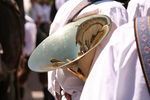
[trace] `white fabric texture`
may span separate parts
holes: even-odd
[[[30,0],[23,0],[24,10],[26,14],[29,14],[29,12],[31,8],[31,4]]]
[[[148,93],[144,78],[137,53],[135,39],[133,26],[133,22],[132,22],[122,26],[116,30],[115,31],[112,36],[108,44],[107,45],[98,57],[88,78],[85,84],[80,100],[149,100],[150,98],[149,94]]]
[[[69,72],[65,70],[61,69],[59,69],[55,71],[49,71],[48,74],[48,88],[51,93],[55,96],[55,92],[59,92],[60,87],[58,86],[61,86],[64,91],[72,95],[72,100],[79,100],[82,90],[84,83],[79,79]],[[121,4],[122,3],[115,2],[117,1],[112,1],[108,2],[98,1],[100,2],[95,2],[95,3],[90,5],[82,10],[79,14],[78,16],[80,16],[86,13],[89,13],[104,14],[110,17],[117,27],[123,24],[127,23],[128,19],[127,18],[127,13],[125,9]],[[70,0],[62,6],[56,15],[56,16],[53,23],[52,23],[50,31],[50,34],[52,34],[58,29],[64,26],[71,18],[70,13],[72,13],[72,10],[83,0]],[[93,100],[95,99],[90,99]],[[113,29],[112,31],[114,31]]]
[[[50,32],[49,34],[52,34],[53,33],[58,29],[62,27],[66,24],[67,24],[70,19],[72,19],[72,18],[76,12],[80,10],[85,4],[89,4],[87,1],[89,0],[70,0],[67,2],[63,5],[62,5],[61,9],[59,9],[56,15],[52,24],[51,23]]]
[[[27,22],[25,24],[25,45],[23,49],[23,53],[28,56],[30,55],[35,48],[36,44],[36,36],[37,32],[36,25],[33,20],[33,19],[26,15],[25,18]]]
[[[122,26],[115,30],[110,40],[104,49],[101,53],[102,54],[97,54],[98,56],[91,72],[84,86],[83,91],[81,95],[81,99],[79,100],[150,100],[150,96],[146,85],[141,66],[137,52],[134,31],[133,20],[129,19],[131,20],[129,23]],[[139,0],[140,2],[133,5],[138,8],[133,11],[137,11],[132,13],[138,16],[139,16],[140,13],[140,16],[150,15],[149,8],[150,10],[149,1],[150,0],[142,0],[142,1],[146,1],[142,3],[143,9],[139,10],[141,6],[137,6],[142,2]],[[135,1],[137,0],[132,0]]]
[[[135,18],[133,17],[137,17],[140,16],[138,17],[143,16],[149,15],[147,14],[150,13],[150,7],[149,9],[150,5],[150,0],[130,0],[128,4],[127,10],[129,18],[129,21],[131,21]]]
[[[66,2],[69,0],[55,0],[55,3],[57,10]]]

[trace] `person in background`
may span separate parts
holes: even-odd
[[[0,73],[3,75],[0,75],[0,100],[20,100],[19,97],[19,91],[17,73],[18,67],[20,66],[22,50],[23,45],[24,33],[24,24],[25,20],[24,19],[24,15],[23,0],[0,0],[0,44],[1,44],[3,49],[3,53],[0,55],[1,57],[1,65],[2,69],[1,69],[3,73]]]
[[[33,19],[27,15],[25,15],[25,21],[26,19],[25,28],[25,45],[23,50],[23,54],[29,57],[34,49],[35,49],[36,45],[36,36],[37,32],[36,25]]]
[[[43,11],[41,5],[36,1],[38,0],[31,0],[31,8],[29,12],[29,16],[34,20],[37,26],[38,29],[39,27],[40,26],[43,14]]]
[[[18,69],[17,75],[19,80],[19,84],[20,88],[19,87],[20,91],[20,98],[23,99],[24,93],[25,92],[24,89],[24,83],[26,82],[30,72],[29,68],[27,66],[27,62],[29,57],[34,49],[35,49],[36,45],[36,38],[37,32],[36,25],[33,19],[26,14],[25,17],[25,21],[26,21],[24,26],[25,32],[24,44],[22,56],[22,61],[20,66],[19,67],[19,71]]]
[[[99,54],[97,59],[95,62],[83,89],[80,100],[132,100],[149,100],[150,96],[148,90],[142,70],[138,54],[137,49],[135,38],[135,34],[134,23],[133,18],[135,17],[150,16],[150,11],[149,13],[150,5],[150,1],[148,0],[132,0],[129,4],[130,7],[131,2],[135,5],[129,8],[128,6],[128,10],[133,11],[135,12],[129,13],[132,19],[133,20],[130,19],[129,23],[123,25],[116,29],[113,34],[103,51]],[[132,16],[130,14],[132,14],[135,16]]]
[[[47,0],[40,0],[39,5],[40,3],[41,9],[42,7],[43,15],[41,17],[41,23],[39,29],[40,27],[40,31],[44,33],[48,36],[49,31],[49,27],[51,23],[50,18],[51,7],[48,2],[45,1]]]
[[[24,91],[24,85],[27,81],[31,74],[29,73],[31,72],[29,68],[28,67],[27,62],[30,55],[37,45],[41,43],[40,42],[48,36],[49,27],[50,23],[49,16],[50,7],[47,1],[43,0],[42,1],[32,0],[24,0],[24,7],[26,15],[25,18],[26,18],[25,31],[25,40],[24,53],[23,55],[25,58],[23,63],[22,66],[20,66],[18,74],[19,79],[20,83],[20,90],[21,98],[23,98],[24,94],[27,91]],[[42,86],[42,90],[44,94],[44,100],[54,100],[53,96],[48,92],[47,87],[47,74],[45,73],[38,73],[38,76],[37,74],[40,83]],[[38,23],[38,18],[40,19]]]
[[[75,14],[77,18],[81,16],[87,15],[98,14],[103,14],[109,16],[113,22],[113,27],[111,31],[111,33],[118,27],[128,22],[128,18],[126,10],[122,5],[121,3],[114,1],[110,0],[104,1],[106,0],[96,0],[83,9],[81,11],[81,5],[80,7],[81,2],[87,1],[85,0],[70,0],[63,5],[61,7],[58,11],[51,26],[50,31],[50,35],[55,33],[57,30],[65,25],[71,20],[73,19],[73,15],[74,9],[79,10],[80,8],[81,12],[80,10],[79,14]],[[60,69],[62,68],[52,71],[49,71],[48,74],[48,88],[51,93],[55,96],[55,99],[60,100],[79,100],[81,95],[82,89],[84,85],[84,82],[75,76],[71,73],[64,69]],[[96,51],[97,52],[95,56],[99,55],[98,54],[99,48],[102,48],[99,46]],[[94,100],[96,99],[91,98],[90,100]],[[92,88],[93,84],[89,87]],[[88,100],[86,99],[85,99],[83,100]],[[81,3],[83,4],[85,3]],[[96,75],[95,77],[97,77]],[[91,94],[93,94],[92,92]],[[94,62],[93,63],[94,65]]]

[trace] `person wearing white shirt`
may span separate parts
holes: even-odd
[[[22,65],[20,71],[21,73],[19,74],[20,84],[20,93],[22,96],[23,98],[24,93],[23,95],[24,91],[24,84],[27,80],[29,76],[30,72],[29,68],[28,70],[27,62],[29,57],[35,48],[37,43],[36,44],[37,40],[37,28],[35,23],[33,19],[26,14],[25,16],[26,22],[24,26],[25,28],[25,38],[24,40],[25,44],[23,50],[23,55],[25,58],[24,57],[25,61],[25,65],[23,67]],[[38,73],[38,77],[41,84],[44,96],[44,100],[54,100],[53,96],[47,91],[47,74],[45,73]]]
[[[35,48],[36,46],[36,36],[37,32],[36,25],[33,19],[31,18],[27,15],[25,17],[26,21],[25,26],[25,45],[23,51],[25,55],[30,56],[30,55]]]
[[[98,52],[98,57],[93,65],[93,69],[91,71],[83,89],[80,100],[150,100],[150,96],[148,90],[142,70],[138,54],[137,49],[135,38],[135,34],[133,18],[136,17],[146,16],[150,15],[149,8],[150,10],[149,1],[150,0],[142,0],[142,4],[140,0],[133,0],[135,4],[134,3],[135,8],[131,7],[131,9],[136,12],[132,12],[134,15],[129,23],[123,25],[116,29],[113,34],[106,46],[100,54]]]
[[[36,0],[31,0],[31,5],[32,3],[31,8],[31,9],[29,13],[30,17],[34,20],[37,26],[38,28],[41,23],[42,18],[43,14],[43,12],[42,8],[40,4],[38,4]]]
[[[50,18],[51,7],[45,0],[41,0],[39,3],[42,10],[41,23],[40,21],[39,31],[40,31],[46,34],[47,37],[49,32],[49,27],[51,23]]]
[[[138,17],[143,16],[149,15],[147,14],[150,13],[150,10],[148,9],[150,5],[150,0],[130,0],[127,7],[128,17],[129,15],[129,21],[131,21],[135,18],[133,17],[137,17],[140,16]],[[145,3],[146,2],[148,3]]]
[[[66,70],[62,69],[56,69],[58,70],[50,71],[48,73],[48,88],[50,92],[54,95],[57,100],[56,95],[57,93],[62,96],[62,100],[68,100],[68,98],[63,95],[66,93],[67,93],[72,96],[71,97],[72,100],[78,100],[80,99],[80,95],[82,91],[83,85],[84,87],[84,82],[75,76],[71,73]],[[100,1],[98,0],[98,1],[91,4],[83,9],[77,16],[78,17],[86,15],[95,14],[102,14],[106,15],[110,17],[114,24],[111,34],[117,26],[118,27],[128,22],[127,14],[126,10],[122,5],[121,3],[114,1],[108,1],[110,0],[105,1],[105,0]],[[77,7],[81,2],[85,0],[70,0],[67,2],[59,9],[53,22],[50,29],[50,34],[52,34],[60,28],[67,24],[70,19],[72,19],[73,16],[71,15],[74,9],[78,10],[79,9],[81,8]],[[60,94],[60,89],[62,89],[62,91]],[[93,100],[95,99],[91,99],[89,100]]]
[[[24,26],[25,34],[24,39],[24,43],[21,59],[21,63],[18,69],[17,76],[19,81],[19,85],[20,93],[21,98],[23,98],[24,94],[24,85],[27,80],[28,76],[30,72],[29,68],[27,66],[27,62],[29,57],[35,48],[36,46],[36,38],[37,32],[36,25],[33,19],[26,14],[25,15],[25,22]]]

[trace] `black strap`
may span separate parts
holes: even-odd
[[[146,82],[149,92],[150,94],[150,16],[145,16],[147,17],[139,17],[135,18],[134,23],[135,34],[137,47],[138,52],[142,68]]]

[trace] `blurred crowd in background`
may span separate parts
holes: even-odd
[[[24,85],[27,81],[30,75],[31,71],[28,67],[27,63],[28,59],[32,52],[40,42],[46,38],[49,34],[49,32],[50,26],[54,18],[57,11],[66,0],[1,0],[0,3],[0,100],[23,100],[25,92],[25,85]],[[42,90],[44,95],[43,99],[46,100],[54,100],[54,97],[48,92],[47,85],[47,73],[39,73],[38,76],[39,81],[42,87]],[[34,78],[33,81],[33,85],[38,83],[34,83]]]

